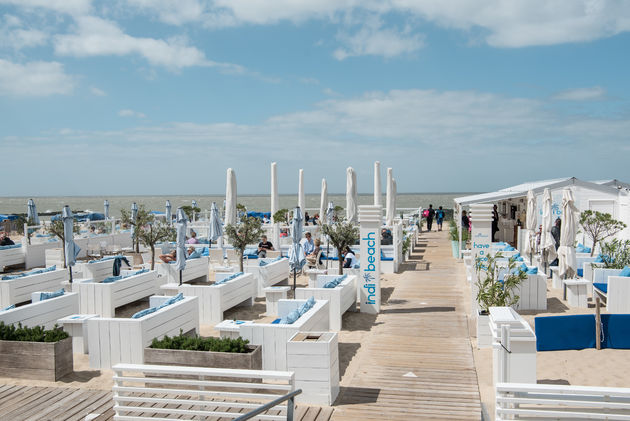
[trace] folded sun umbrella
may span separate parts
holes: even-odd
[[[394,221],[395,213],[395,198],[396,194],[394,185],[393,172],[392,168],[388,168],[387,171],[386,201],[386,226],[392,226]]]
[[[574,199],[573,192],[566,187],[563,191],[562,208],[562,219],[560,241],[560,245],[558,249],[559,262],[558,266],[560,277],[573,278],[577,272],[577,264],[575,248],[573,246],[575,239],[577,227],[578,210],[574,204]]]
[[[222,223],[217,206],[216,207],[216,202],[212,202],[210,213],[210,224],[209,241],[215,241],[223,235],[223,228]]]
[[[348,167],[347,170],[346,200],[346,217],[348,222],[353,223],[358,222],[358,203],[357,182],[356,173],[352,167]]]
[[[29,199],[27,205],[27,219],[32,220],[35,226],[40,224],[40,222],[36,208],[36,206],[33,200],[34,199]]]
[[[542,216],[541,250],[543,255],[543,259],[547,265],[548,264],[557,258],[554,240],[551,234],[553,224],[552,205],[552,197],[549,189],[546,187],[543,193]]]
[[[107,221],[109,218],[109,210],[110,206],[108,201],[106,198],[104,201],[104,216]]]
[[[76,259],[81,249],[76,244],[74,241],[74,217],[68,205],[66,205],[62,210],[62,218],[64,230],[64,252],[66,265],[69,269],[70,276],[69,279],[72,284],[72,271],[71,267],[76,263]]]
[[[182,208],[178,208],[176,214],[176,262],[175,269],[179,271],[180,279],[180,286],[182,283],[182,272],[186,266],[186,245],[185,243],[186,239],[187,219],[185,214]]]
[[[328,202],[327,185],[327,182],[325,178],[322,179],[321,190],[320,203],[319,220],[318,224],[324,224],[326,211],[326,207]]]
[[[165,214],[166,222],[170,225],[172,222],[172,207],[169,199],[166,201]]]
[[[235,174],[234,169],[230,168],[227,170],[226,189],[225,221],[225,225],[235,224],[237,221],[237,212],[236,208],[237,202],[237,187]]]
[[[292,245],[289,254],[289,265],[294,275],[294,291],[296,286],[296,275],[297,271],[301,270],[306,262],[306,260],[302,246],[300,242],[303,232],[304,217],[299,206],[294,209],[294,214],[291,223]]]
[[[523,253],[530,256],[530,263],[533,264],[532,257],[535,250],[534,238],[535,234],[537,221],[536,214],[536,199],[534,194],[532,190],[529,190],[527,194],[526,226],[527,233],[526,234],[526,241]]]

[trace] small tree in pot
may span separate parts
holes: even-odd
[[[513,257],[508,260],[507,272],[502,283],[498,278],[498,269],[497,260],[504,257],[500,252],[493,256],[489,255],[484,259],[477,257],[475,261],[475,268],[477,275],[477,280],[476,285],[478,289],[476,299],[482,314],[488,314],[490,307],[508,307],[514,305],[519,301],[520,297],[514,294],[514,289],[520,285],[527,277],[527,273],[519,268],[519,262]]]
[[[176,237],[176,232],[175,228],[165,223],[155,221],[154,215],[150,214],[151,218],[147,224],[138,228],[137,234],[140,242],[151,249],[151,270],[154,270],[155,258],[155,245],[160,242],[167,241],[175,241]]]
[[[613,219],[609,213],[602,213],[597,211],[587,210],[581,213],[579,222],[585,233],[592,240],[591,257],[594,254],[596,245],[605,239],[615,235],[620,231],[626,228],[626,224],[620,221]]]
[[[121,222],[127,225],[134,226],[133,235],[132,239],[134,248],[136,253],[139,253],[140,238],[139,235],[142,231],[142,227],[149,223],[153,221],[154,215],[145,209],[144,205],[139,205],[138,210],[135,221],[131,218],[131,212],[125,209],[121,209]]]
[[[330,243],[336,248],[339,262],[339,275],[343,274],[343,265],[342,252],[346,246],[350,246],[356,243],[359,237],[359,228],[355,225],[344,220],[340,220],[331,224],[326,224],[322,225],[322,233],[328,237]]]
[[[228,224],[225,228],[225,234],[228,238],[230,242],[236,250],[239,257],[239,266],[241,273],[243,270],[243,255],[247,245],[258,242],[263,232],[262,227],[262,223],[260,219],[253,217],[247,217],[246,214],[240,217],[239,221],[235,224]]]

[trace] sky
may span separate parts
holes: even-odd
[[[630,131],[630,1],[620,0],[312,0],[0,0],[0,149],[3,196],[147,194],[215,194],[224,192],[227,167],[236,171],[239,194],[267,194],[270,190],[270,162],[277,162],[280,194],[296,193],[299,169],[304,168],[306,192],[317,193],[325,177],[330,192],[345,192],[347,166],[356,169],[359,193],[372,192],[374,161],[380,160],[384,182],[386,168],[392,167],[399,192],[488,191],[532,180],[573,176],[586,180],[616,178],[629,181]]]

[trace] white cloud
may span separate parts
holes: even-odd
[[[25,28],[21,20],[15,16],[6,14],[4,17],[4,22],[0,26],[0,47],[6,47],[18,50],[29,47],[33,47],[45,44],[47,41],[47,34],[41,30],[30,28]]]
[[[119,117],[128,117],[141,118],[146,118],[146,116],[144,113],[136,111],[129,109],[123,109],[118,112]]]
[[[43,9],[73,15],[82,15],[88,13],[91,9],[91,0],[0,0],[0,4],[10,5],[15,6],[27,11],[32,10]]]
[[[23,96],[47,96],[57,94],[69,94],[73,91],[75,84],[74,78],[64,72],[63,65],[57,62],[51,62],[35,61],[22,64],[0,59],[0,95]]]
[[[360,30],[353,34],[341,33],[338,38],[346,48],[338,48],[333,54],[336,59],[343,60],[349,57],[357,56],[372,55],[381,56],[389,58],[414,52],[418,50],[424,46],[423,37],[419,34],[412,33],[409,28],[401,31],[391,28],[381,28],[381,22],[376,23],[363,26]]]
[[[223,71],[231,73],[241,73],[245,70],[240,66],[227,63],[218,63],[206,59],[204,53],[198,49],[188,45],[187,40],[181,37],[175,37],[165,40],[159,39],[134,37],[124,33],[114,22],[91,16],[84,16],[76,19],[77,24],[76,33],[56,36],[54,40],[55,53],[62,56],[86,57],[95,56],[116,56],[139,55],[148,61],[151,65],[164,67],[170,70],[177,70],[193,66],[199,66],[216,67]]]
[[[107,93],[104,91],[96,87],[92,87],[91,86],[90,91],[94,96],[107,96]]]
[[[559,100],[570,101],[588,101],[601,100],[606,98],[606,90],[598,85],[593,87],[572,89],[559,92],[553,96],[553,99]]]
[[[206,10],[206,5],[202,2],[198,0],[180,0],[176,1],[168,0],[125,0],[129,5],[143,12],[156,15],[160,21],[174,25],[180,25],[191,22],[196,22],[202,19]]]

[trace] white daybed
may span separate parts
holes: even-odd
[[[200,256],[202,257],[186,260],[186,266],[182,273],[182,282],[190,282],[196,280],[204,282],[208,280],[209,270],[209,261],[207,256]],[[174,268],[176,267],[175,263],[159,263],[155,265],[159,276],[163,277],[160,281],[161,284],[168,283],[175,283],[179,284],[179,272]]]
[[[21,244],[14,244],[16,245],[5,246],[1,246],[0,251],[0,271],[4,271],[4,266],[10,266],[24,264],[25,262],[25,255]]]
[[[329,314],[330,330],[335,331],[341,331],[342,317],[346,310],[354,311],[356,308],[356,297],[357,295],[356,276],[350,275],[342,282],[334,288],[323,288],[326,283],[338,277],[340,275],[318,275],[316,279],[316,286],[313,288],[297,288],[295,291],[295,298],[306,300],[312,296],[317,300],[329,300]]]
[[[17,304],[31,300],[31,293],[39,291],[54,291],[60,289],[63,282],[67,280],[69,275],[67,270],[59,269],[41,273],[29,275],[13,279],[0,280],[0,308],[4,308],[12,304]]]
[[[79,301],[77,293],[66,293],[61,296],[39,301],[40,292],[35,292],[31,294],[33,303],[17,307],[13,309],[0,312],[0,320],[6,324],[15,324],[20,323],[24,326],[32,327],[39,326],[43,326],[47,329],[52,329],[59,319],[73,314],[77,314],[79,310]]]
[[[283,258],[279,260],[269,259],[260,259],[252,260],[251,264],[244,266],[245,272],[253,274],[257,281],[257,297],[265,297],[264,289],[289,279],[289,263],[288,258]],[[269,262],[264,266],[260,266],[259,261]]]

